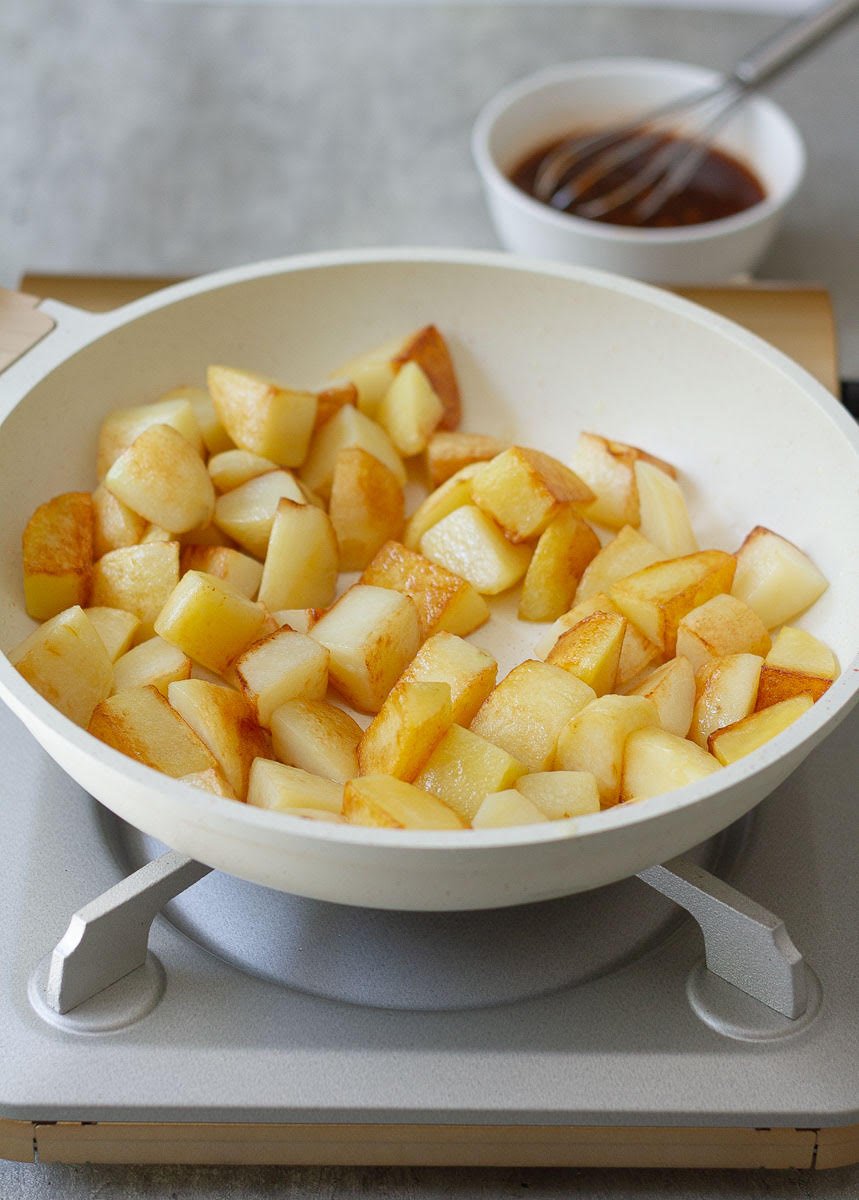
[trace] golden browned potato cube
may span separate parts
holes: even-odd
[[[587,504],[593,499],[593,492],[574,472],[548,454],[514,445],[480,466],[472,481],[473,502],[497,522],[510,540],[516,542],[532,539],[540,535],[564,503]]]
[[[409,829],[453,830],[464,828],[463,823],[449,807],[434,796],[404,781],[385,775],[376,774],[350,780],[345,787],[343,813],[350,824],[386,828]]]
[[[406,474],[401,458],[384,429],[357,409],[350,406],[344,406],[314,435],[307,459],[302,468],[301,475],[303,483],[323,499],[327,499],[331,490],[337,458],[342,450],[357,447],[379,459],[395,477],[401,486],[405,484]]]
[[[472,497],[471,490],[473,477],[482,464],[473,462],[457,472],[427,496],[407,522],[403,542],[409,549],[418,550],[422,537],[429,529],[458,508],[471,503]]]
[[[26,525],[22,539],[24,596],[27,613],[36,620],[45,620],[75,605],[86,605],[90,594],[94,543],[94,518],[92,498],[87,492],[72,492],[57,496],[37,508]]]
[[[249,371],[217,365],[208,367],[207,380],[210,394],[221,423],[236,446],[271,460],[281,466],[292,467],[301,465],[306,457],[316,417],[317,397],[311,393],[289,389],[274,380]]]
[[[190,677],[192,666],[191,659],[178,648],[156,636],[134,647],[118,659],[114,665],[114,692],[154,685],[165,697],[169,683]]]
[[[409,596],[417,606],[422,640],[441,630],[463,636],[473,631],[489,619],[489,610],[485,601],[469,582],[438,564],[394,541],[389,541],[378,552],[366,568],[361,578],[363,584],[391,588]]]
[[[518,614],[520,620],[541,621],[553,621],[569,610],[574,600],[578,583],[587,565],[600,552],[600,542],[593,530],[566,505],[552,520],[539,538],[525,576]]]
[[[152,425],[142,432],[132,444],[113,464],[104,479],[105,486],[122,502],[149,521],[173,533],[186,532],[210,522],[214,511],[215,495],[211,480],[200,456],[182,435],[169,425]]]
[[[452,712],[449,685],[441,683],[399,681],[392,690],[363,735],[358,747],[359,768],[362,775],[387,774],[411,782],[450,725]]]
[[[478,507],[469,504],[458,508],[432,526],[421,538],[420,551],[426,557],[466,580],[480,593],[494,595],[509,589],[525,575],[533,548],[526,545],[515,545],[507,540],[499,526]]]
[[[634,473],[638,496],[640,516],[639,526],[641,534],[668,557],[678,557],[696,552],[698,545],[691,524],[682,490],[674,477],[661,468],[641,458],[634,463]]]
[[[485,797],[474,816],[472,826],[475,830],[508,827],[540,823],[548,820],[545,814],[522,793],[513,788],[491,794]]]
[[[9,660],[22,676],[40,695],[71,720],[85,728],[95,707],[110,694],[113,678],[113,667],[107,651],[95,628],[80,606],[73,606],[44,623],[8,654]]]
[[[228,547],[205,545],[189,545],[182,548],[180,558],[180,570],[183,575],[190,570],[202,572],[220,578],[226,582],[236,591],[250,599],[254,599],[257,595],[263,575],[263,567],[256,559]]]
[[[555,770],[524,775],[517,781],[516,788],[550,820],[563,819],[591,814],[600,811],[599,792],[595,776],[591,772]]]
[[[377,457],[358,447],[340,450],[336,458],[330,496],[329,513],[339,544],[341,570],[348,571],[363,569],[380,547],[390,538],[401,536],[404,520],[404,492],[399,480]]]
[[[747,605],[730,594],[719,594],[689,612],[680,620],[677,632],[676,653],[688,658],[695,672],[711,659],[739,653],[750,653],[763,656],[767,654],[771,645],[771,638],[757,614]]]
[[[305,499],[297,482],[288,471],[278,470],[257,477],[221,496],[216,501],[214,519],[216,525],[256,558],[264,559],[275,516],[280,500],[285,498],[297,503],[304,503]]]
[[[695,673],[689,660],[679,655],[652,673],[629,694],[649,698],[655,704],[662,728],[677,736],[685,738],[691,727],[696,696]]]
[[[814,700],[810,694],[796,695],[750,715],[732,725],[720,729],[710,735],[708,744],[710,751],[722,765],[728,765],[761,747],[786,729],[813,706]]]
[[[708,661],[696,674],[696,697],[691,728],[688,735],[698,745],[706,750],[710,735],[719,729],[738,722],[754,711],[758,692],[763,659],[753,654],[738,654]]]
[[[311,505],[280,499],[272,527],[259,592],[259,600],[269,609],[328,606],[334,598],[339,566],[339,553],[336,535],[328,513]]]
[[[756,707],[760,709],[795,695],[808,692],[816,700],[820,698],[839,674],[839,664],[833,651],[821,641],[806,631],[785,625],[773,642],[762,669]]]
[[[804,552],[786,539],[764,527],[758,525],[749,534],[736,554],[737,564],[732,593],[751,607],[758,615],[768,629],[784,624],[800,614],[816,601],[828,587],[828,581]]]
[[[162,402],[174,400],[186,400],[191,404],[203,441],[206,452],[210,455],[216,455],[231,449],[233,445],[232,441],[221,423],[209,393],[205,388],[188,385],[181,385],[165,393],[161,398]]]
[[[232,490],[253,479],[278,469],[278,465],[272,460],[245,450],[232,448],[213,456],[208,463],[208,471],[217,494],[223,494]]]
[[[615,685],[616,690],[620,691],[636,685],[646,671],[654,666],[661,656],[659,649],[652,643],[631,623],[627,622],[622,644]],[[597,612],[618,613],[617,608],[605,593],[597,593],[584,600],[577,602],[572,609],[557,619],[535,644],[533,657],[545,659],[562,634],[576,625],[585,618]]]
[[[606,544],[585,569],[576,591],[576,599],[579,603],[595,595],[608,593],[614,583],[653,564],[664,560],[664,555],[635,529],[625,525],[611,541]]]
[[[205,744],[153,685],[119,692],[99,704],[93,713],[88,727],[91,734],[106,744],[134,759],[171,777],[178,778],[215,768],[219,766]]]
[[[495,659],[485,651],[457,636],[446,632],[440,632],[427,639],[400,677],[400,682],[442,682],[448,684],[451,692],[452,722],[464,726],[469,725],[480,707],[495,685],[497,666]]]
[[[669,792],[706,777],[720,769],[720,764],[711,754],[684,738],[663,729],[643,728],[632,733],[627,739],[624,753],[621,801],[639,801]]]
[[[194,772],[181,777],[181,782],[219,796],[232,800],[239,799],[227,782],[220,769],[214,767],[203,771]]]
[[[237,592],[225,581],[199,571],[189,571],[182,578],[167,599],[155,623],[155,632],[167,641],[177,646],[192,659],[217,674],[222,674],[233,660],[260,635],[266,615],[262,606]]]
[[[764,663],[761,672],[755,708],[759,710],[767,708],[786,699],[799,695],[809,694],[815,702],[831,687],[831,681],[814,676],[772,667]]]
[[[271,728],[275,755],[283,762],[341,784],[358,775],[357,747],[362,735],[362,729],[349,714],[324,700],[296,699],[287,702],[276,709],[271,716]]]
[[[471,723],[470,730],[505,750],[531,771],[544,771],[552,765],[559,734],[577,712],[595,698],[593,690],[574,676],[557,667],[529,659],[511,670],[489,695]]]
[[[602,809],[612,806],[619,801],[624,749],[627,739],[635,730],[659,724],[658,711],[651,700],[643,697],[607,695],[593,701],[578,713],[561,733],[558,742],[555,763],[557,769],[565,771],[589,771],[596,777]]]
[[[167,700],[209,749],[238,799],[245,800],[251,765],[256,757],[270,758],[273,753],[269,736],[258,724],[251,707],[242,695],[231,688],[197,679],[188,679],[169,683]]]
[[[507,448],[507,444],[490,435],[446,431],[440,430],[433,433],[428,442],[426,456],[428,473],[432,487],[436,488],[458,472],[464,467],[485,462],[495,457]]]
[[[247,800],[249,805],[276,811],[294,814],[295,810],[314,809],[330,814],[340,814],[343,806],[343,785],[271,759],[257,758],[252,765]]]
[[[414,456],[425,449],[433,432],[439,424],[443,415],[443,406],[426,375],[416,362],[408,362],[400,369],[379,405],[375,417],[378,423],[385,429],[399,453],[405,457]]]
[[[160,424],[172,427],[190,443],[198,455],[203,456],[204,444],[192,404],[186,399],[165,399],[152,404],[113,410],[102,424],[99,435],[97,453],[97,477],[102,480],[115,461],[129,448],[139,435],[152,425]]]
[[[314,432],[318,431],[326,423],[342,408],[346,406],[357,406],[358,400],[358,390],[354,383],[346,381],[339,383],[333,384],[317,393],[317,409]]]
[[[269,727],[274,710],[289,700],[297,698],[322,699],[326,695],[328,680],[328,651],[310,636],[283,627],[247,648],[234,663],[239,687],[262,726]]]
[[[356,403],[361,412],[372,418],[387,390],[393,381],[398,367],[394,362],[394,357],[405,343],[405,339],[397,338],[388,341],[379,346],[352,359],[330,374],[329,379],[350,382],[356,391]]]
[[[420,646],[420,630],[417,611],[412,600],[396,591],[358,584],[352,587],[328,610],[312,628],[311,635],[330,651],[329,673],[331,682],[349,703],[361,712],[377,713],[388,693]]]
[[[114,607],[133,613],[142,623],[136,635],[140,641],[153,635],[155,621],[179,580],[179,544],[174,541],[122,548],[106,553],[94,564],[92,581],[91,602],[94,606]]]
[[[562,634],[547,656],[545,661],[570,673],[589,686],[598,697],[615,689],[621,653],[627,626],[625,618],[619,614],[598,611],[591,614]]]
[[[102,483],[93,491],[92,498],[94,529],[93,527],[94,540],[93,551],[95,560],[112,550],[138,544],[145,533],[148,522],[115,497]]]
[[[111,662],[116,663],[118,658],[126,653],[133,644],[140,625],[139,619],[133,614],[117,608],[96,606],[84,610],[100,637],[108,652]]]
[[[730,591],[735,568],[735,557],[721,551],[709,550],[655,564],[612,584],[609,594],[619,610],[670,657],[674,656],[679,623],[685,615],[716,595]]]
[[[416,786],[435,795],[456,812],[464,822],[470,823],[486,795],[513,787],[520,776],[526,773],[527,767],[503,749],[477,734],[453,724],[440,740],[415,780]]]
[[[592,433],[582,432],[571,462],[572,469],[588,484],[596,498],[587,510],[587,517],[602,525],[618,529],[626,525],[638,526],[640,518],[639,496],[635,472],[636,462],[648,462],[670,476],[675,474],[674,467],[634,446],[610,440]]]

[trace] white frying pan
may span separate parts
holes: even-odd
[[[202,381],[207,362],[226,361],[271,373],[299,386],[315,386],[333,365],[398,333],[434,320],[449,338],[462,386],[466,429],[498,433],[566,458],[582,427],[642,445],[680,466],[700,544],[734,550],[752,525],[768,525],[809,551],[832,585],[803,623],[834,647],[845,670],[809,713],[762,750],[705,780],[665,796],[577,820],[493,831],[437,834],[325,825],[237,804],[176,782],[130,760],[87,735],[35,693],[0,654],[0,694],[52,757],[83,787],[124,820],[207,864],[264,885],[328,901],[401,909],[469,909],[518,904],[594,888],[675,856],[745,814],[777,786],[850,710],[859,692],[859,435],[849,416],[808,374],[753,336],[701,308],[640,284],[582,269],[536,265],[496,254],[432,251],[322,254],[235,269],[171,288],[108,315],[88,315],[55,303],[45,305],[58,327],[0,377],[0,645],[8,651],[32,628],[22,603],[20,536],[35,505],[58,492],[92,486],[96,433],[102,417],[115,406],[146,402],[180,382]],[[473,638],[497,655],[502,673],[529,654],[541,628],[516,622],[509,599],[493,607],[493,621]],[[4,770],[14,769],[14,747],[6,747]]]

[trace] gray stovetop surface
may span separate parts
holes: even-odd
[[[0,164],[0,282],[12,284],[20,270],[191,272],[300,250],[380,243],[494,245],[467,150],[467,127],[478,106],[503,83],[549,62],[594,54],[648,53],[722,66],[776,22],[766,16],[559,6],[250,7],[38,0],[0,4]],[[377,1195],[398,1198],[534,1196],[713,1198],[856,1197],[859,1168],[813,1176],[790,1174],[603,1171],[321,1170],[0,1166],[0,1200],[172,1197],[191,1200]],[[820,279],[833,290],[840,319],[843,371],[859,376],[859,208],[855,203],[859,158],[855,136],[857,28],[773,91],[798,122],[811,151],[809,176],[761,273],[769,277]]]

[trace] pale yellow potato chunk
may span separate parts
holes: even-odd
[[[253,600],[258,593],[263,574],[262,565],[255,559],[239,551],[228,547],[204,545],[190,545],[182,548],[180,558],[180,570],[183,575],[190,570],[202,572],[220,578],[241,594]]]
[[[565,506],[552,520],[539,538],[525,576],[518,612],[520,620],[541,621],[553,621],[569,610],[574,600],[578,584],[587,565],[600,551],[599,539],[587,523],[577,516],[571,506]]]
[[[45,699],[76,724],[86,727],[96,706],[110,694],[113,678],[113,667],[108,653],[93,624],[79,606],[73,606],[44,623],[8,654],[9,660],[29,684]]]
[[[297,503],[305,503],[305,498],[296,480],[288,471],[278,470],[257,477],[221,496],[216,501],[214,517],[215,524],[252,555],[260,559],[265,558],[271,531],[279,502],[285,498]]]
[[[344,406],[314,435],[308,456],[300,473],[303,483],[325,500],[330,494],[337,457],[342,450],[356,447],[364,450],[378,459],[388,468],[402,486],[406,480],[406,473],[399,454],[385,431],[377,424],[357,409],[350,406]]]
[[[460,637],[446,632],[440,632],[427,639],[400,677],[400,682],[445,682],[450,688],[452,709],[451,722],[463,726],[469,725],[480,707],[495,685],[498,664],[490,654]]]
[[[486,795],[512,787],[527,770],[526,766],[504,750],[474,732],[453,724],[441,739],[415,780],[416,786],[435,795],[456,812],[465,823],[470,823]]]
[[[439,830],[463,829],[463,823],[449,807],[437,798],[407,782],[385,775],[375,774],[351,780],[345,786],[343,813],[349,823],[383,828]]]
[[[629,694],[649,698],[655,704],[662,728],[677,736],[685,738],[691,727],[696,696],[695,673],[689,659],[679,655],[655,670]]]
[[[183,436],[170,426],[157,424],[148,427],[113,464],[104,479],[106,488],[126,505],[149,521],[173,533],[180,533],[209,524],[214,511],[215,499],[214,489],[204,463],[196,451]]]
[[[811,694],[816,702],[824,693],[839,673],[839,665],[836,657],[830,648],[805,630],[784,626],[775,639],[762,669],[756,707],[762,709],[789,697],[805,693]]]
[[[229,785],[219,768],[214,767],[203,771],[194,772],[180,777],[181,781],[189,785],[233,801],[238,799],[233,790]]]
[[[426,456],[427,468],[432,487],[436,488],[464,467],[488,461],[508,448],[507,444],[490,435],[438,430],[433,433],[428,443]]]
[[[318,810],[323,813],[340,814],[343,806],[343,785],[271,759],[257,758],[252,765],[246,803],[260,808],[294,814],[295,810]]]
[[[192,404],[185,398],[175,399],[163,399],[155,403],[114,410],[102,424],[99,435],[97,453],[97,475],[100,480],[104,478],[113,464],[147,428],[156,424],[170,426],[183,436],[199,456],[203,455],[204,443]]]
[[[596,699],[575,715],[559,736],[555,761],[555,768],[566,771],[588,771],[596,777],[602,809],[612,806],[619,801],[624,752],[627,737],[636,730],[650,726],[658,726],[659,720],[657,709],[652,701],[644,697],[608,695]]]
[[[642,728],[632,733],[626,741],[624,753],[621,801],[639,801],[671,791],[707,777],[720,769],[720,764],[711,754],[691,742],[664,729]]]
[[[329,652],[310,636],[290,629],[282,628],[253,644],[239,656],[234,665],[239,687],[262,726],[269,727],[274,710],[290,700],[298,698],[321,699],[327,694]]]
[[[133,614],[117,608],[98,606],[83,610],[95,628],[106,648],[111,661],[115,664],[119,657],[125,654],[132,645],[140,627],[140,620]]]
[[[643,462],[649,463],[670,477],[675,474],[675,469],[669,464],[634,446],[608,439],[594,433],[582,432],[571,462],[572,469],[588,484],[596,498],[587,510],[588,518],[610,528],[619,529],[626,525],[638,526],[640,519],[639,494],[635,470],[636,464]]]
[[[595,776],[591,772],[554,770],[543,772],[536,772],[523,776],[517,781],[516,788],[550,820],[556,820],[592,814],[600,811],[599,792]]]
[[[271,614],[278,627],[288,626],[292,630],[302,633],[308,633],[317,619],[319,614],[315,608],[304,608],[300,609],[287,609],[277,610]]]
[[[391,588],[409,596],[416,605],[423,639],[441,631],[463,636],[471,632],[486,622],[490,615],[487,603],[469,582],[438,564],[394,541],[388,541],[378,552],[363,572],[361,582],[369,585]]]
[[[218,674],[222,674],[233,660],[260,635],[266,617],[262,606],[237,592],[225,581],[199,571],[189,571],[183,576],[166,601],[155,624],[155,633],[176,646],[196,662]]]
[[[256,757],[269,758],[272,752],[269,736],[258,724],[252,709],[243,696],[231,688],[197,679],[188,679],[170,683],[168,687],[168,701],[200,738],[215,758],[229,785],[240,800],[246,797],[251,765]]]
[[[771,645],[771,638],[761,620],[750,607],[730,594],[719,594],[692,610],[680,620],[677,631],[676,652],[688,658],[695,672],[711,659],[739,653],[750,653],[763,656],[767,654]]]
[[[96,560],[109,551],[137,544],[145,534],[147,523],[144,518],[134,512],[119,500],[101,483],[92,494],[92,500],[94,524],[94,541],[93,552]]]
[[[576,599],[579,603],[597,594],[608,593],[614,583],[651,565],[664,560],[664,555],[635,529],[625,525],[612,540],[608,542],[587,566],[577,588]]]
[[[361,775],[387,774],[410,782],[414,779],[438,742],[451,724],[452,715],[450,686],[446,683],[430,682],[410,682],[401,680],[394,687],[363,735],[358,747],[358,762]]]
[[[220,421],[209,393],[205,388],[189,385],[181,385],[163,394],[160,401],[186,400],[192,407],[203,441],[206,453],[216,455],[232,448],[233,443]]]
[[[428,495],[408,521],[403,540],[408,549],[418,550],[423,535],[446,516],[457,509],[471,503],[472,497],[472,479],[482,463],[476,462],[462,468]]]
[[[107,553],[93,566],[91,605],[119,608],[137,615],[141,623],[137,636],[140,641],[152,636],[155,622],[164,605],[179,581],[179,543],[174,541],[141,546],[124,547]]]
[[[561,635],[546,657],[546,662],[554,665],[573,675],[590,687],[597,696],[605,695],[615,689],[621,654],[627,626],[625,618],[619,614],[597,611],[584,618]]]
[[[223,494],[232,490],[253,479],[278,469],[278,464],[272,460],[245,450],[232,448],[212,456],[208,463],[208,471],[217,494]]]
[[[442,403],[421,367],[416,362],[407,362],[398,372],[379,405],[375,417],[377,421],[387,432],[398,452],[405,457],[412,457],[425,449],[433,432],[440,423],[444,411]]]
[[[668,557],[678,557],[696,552],[699,547],[691,525],[683,493],[677,481],[663,469],[641,458],[634,463],[634,473],[638,496],[640,516],[640,533]]]
[[[154,685],[165,697],[170,683],[191,677],[192,660],[177,647],[156,636],[139,644],[120,657],[114,665],[114,692]]]
[[[350,715],[324,700],[294,699],[280,706],[272,713],[271,728],[275,755],[283,762],[341,784],[358,775],[357,747],[362,735],[362,729]]]
[[[709,750],[722,765],[728,765],[758,749],[782,732],[812,707],[814,700],[810,694],[796,695],[750,715],[732,725],[720,729],[710,735]]]
[[[731,592],[755,611],[768,629],[784,624],[799,615],[818,599],[828,587],[828,581],[804,552],[786,539],[764,527],[758,525],[749,533],[736,555],[737,567]]]
[[[92,497],[87,492],[72,492],[57,496],[37,508],[25,527],[22,542],[24,595],[27,614],[37,620],[45,620],[75,605],[81,606],[87,603],[91,587],[94,539],[94,517]]]
[[[573,716],[595,698],[593,689],[563,669],[529,659],[511,670],[489,695],[471,723],[470,730],[505,750],[531,771],[543,771],[550,767],[554,759],[558,736]]]
[[[358,446],[339,451],[336,458],[329,502],[329,515],[335,531],[339,547],[341,571],[362,570],[386,541],[401,536],[404,523],[404,492],[399,480],[378,458]]]
[[[477,830],[518,826],[546,822],[548,819],[542,811],[524,795],[515,789],[507,789],[486,796],[480,805],[472,820],[472,827]]]
[[[616,690],[621,691],[638,682],[643,673],[653,666],[660,657],[660,650],[652,643],[631,623],[627,623],[622,643],[615,684]],[[534,657],[544,659],[564,633],[595,612],[618,613],[617,608],[605,593],[597,593],[575,604],[571,610],[557,619],[535,644]]]
[[[327,513],[311,505],[280,499],[273,523],[259,590],[259,600],[269,609],[328,606],[334,597],[339,567],[339,552],[336,534]]]
[[[754,711],[763,661],[759,656],[748,654],[737,654],[709,661],[696,673],[696,697],[691,728],[688,735],[697,745],[707,750],[710,735],[719,729],[738,722]]]
[[[149,524],[143,536],[140,540],[141,545],[149,544],[155,542],[168,542],[175,539],[176,535],[165,529],[160,526]]]
[[[217,762],[205,744],[153,685],[117,693],[100,703],[93,712],[88,729],[93,736],[130,757],[171,777],[178,778],[217,767]]]
[[[514,445],[479,467],[472,481],[473,502],[501,526],[508,538],[515,542],[532,539],[540,535],[564,503],[587,504],[593,499],[593,492],[574,472],[546,453]]]
[[[358,400],[358,391],[355,385],[348,381],[344,381],[330,386],[317,392],[317,409],[314,432],[318,431],[326,423],[344,406],[357,406]]]
[[[432,526],[420,539],[420,551],[426,557],[465,579],[481,594],[498,594],[515,585],[525,575],[531,555],[531,546],[515,545],[508,541],[498,525],[478,507],[469,504],[458,508]]]
[[[373,418],[384,396],[394,379],[398,368],[393,359],[404,343],[404,339],[397,338],[388,341],[372,350],[355,357],[330,374],[329,378],[350,381],[356,390],[356,403],[361,412]]]
[[[273,461],[281,466],[295,467],[304,463],[315,422],[318,398],[312,393],[289,389],[272,379],[252,372],[215,364],[207,369],[207,381],[210,394],[221,423],[236,446]]]

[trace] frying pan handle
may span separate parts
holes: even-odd
[[[97,322],[97,315],[56,301],[44,301],[37,296],[0,287],[0,374],[17,361],[32,351],[34,347],[55,330],[66,335],[62,340],[66,347],[69,343],[69,337],[76,339],[80,332]],[[54,350],[54,338],[50,349]]]

